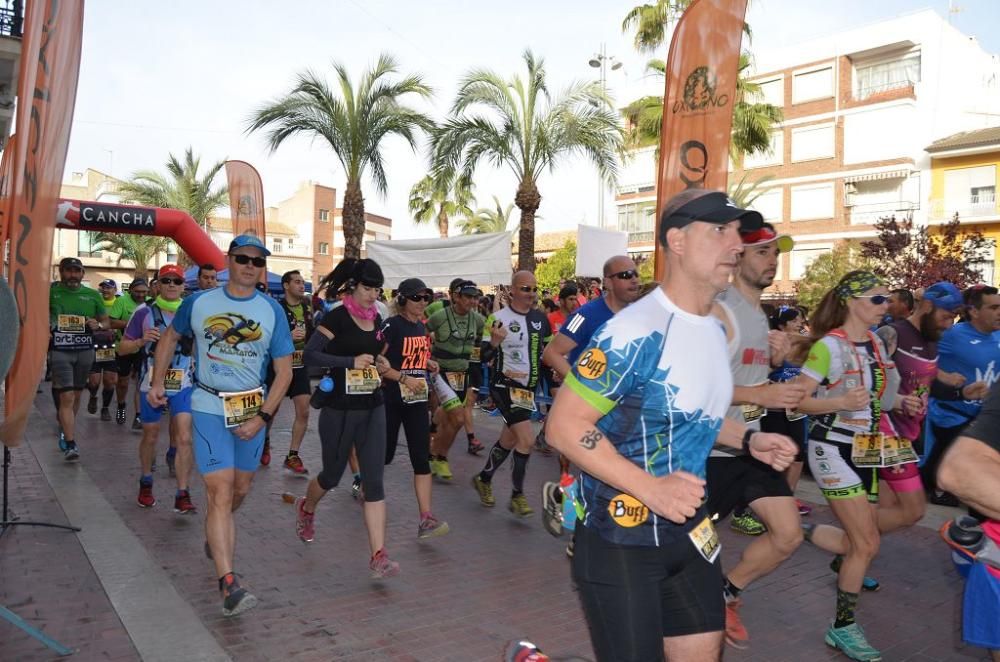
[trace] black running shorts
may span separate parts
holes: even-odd
[[[768,497],[792,497],[792,492],[784,476],[770,467],[749,456],[709,457],[706,464],[706,487],[708,495],[706,507],[711,517],[718,515],[718,520],[724,519],[738,506],[749,504],[758,499]]]
[[[710,632],[723,631],[725,624],[723,578],[719,559],[710,564],[701,556],[687,536],[666,543],[660,547],[628,546],[608,542],[597,532],[579,523],[576,528],[572,573],[587,621],[594,650],[599,662],[644,662],[663,659],[663,638]]]
[[[286,397],[291,398],[301,395],[310,395],[312,390],[307,367],[303,367],[292,369],[292,379],[286,393]],[[266,386],[270,389],[276,376],[270,363],[266,375]]]
[[[490,386],[490,394],[496,407],[498,408],[505,424],[509,427],[526,421],[530,421],[533,412],[523,408],[517,407],[512,407],[509,388],[506,384],[497,383]]]

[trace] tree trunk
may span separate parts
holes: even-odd
[[[540,206],[541,198],[535,182],[526,177],[520,184],[514,202],[521,212],[519,232],[518,270],[534,272],[536,264],[534,250],[535,222],[535,214]]]
[[[437,219],[440,238],[445,239],[449,237],[449,219],[447,214],[442,207],[439,212]]]
[[[342,226],[345,243],[344,258],[361,258],[361,245],[365,230],[364,201],[359,181],[348,180],[345,191],[342,214]]]

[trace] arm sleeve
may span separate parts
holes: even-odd
[[[963,399],[961,392],[961,387],[955,387],[944,383],[936,379],[931,383],[930,396],[938,400],[953,401]]]
[[[321,333],[315,333],[305,345],[303,356],[303,361],[306,365],[319,367],[332,368],[354,368],[354,357],[335,356],[324,352],[328,340],[325,335]]]
[[[193,336],[192,321],[192,310],[194,301],[199,297],[192,296],[185,299],[177,311],[171,323],[171,325],[178,334],[182,336]]]
[[[802,374],[822,384],[825,380],[835,381],[835,376],[831,375],[831,355],[829,347],[824,341],[824,339],[819,339],[810,349],[809,354],[807,359],[801,370]]]
[[[614,343],[614,328],[608,323],[588,343],[563,383],[603,415],[609,413],[623,397],[632,392],[649,368],[655,368],[659,362],[659,347],[652,347],[648,337],[640,342]]]

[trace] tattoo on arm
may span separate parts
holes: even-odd
[[[579,444],[588,450],[593,450],[603,435],[598,430],[594,429],[587,432],[580,440]]]

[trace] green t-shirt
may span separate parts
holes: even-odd
[[[446,307],[450,306],[450,302],[446,299],[440,299],[431,302],[425,309],[425,317],[429,319],[429,318]]]
[[[445,371],[456,372],[466,371],[474,350],[478,348],[485,322],[481,314],[474,310],[463,316],[457,315],[453,307],[447,306],[431,315],[426,322],[426,326],[432,338],[432,357]],[[478,351],[474,354],[478,357]]]
[[[50,326],[53,330],[53,348],[63,350],[72,350],[93,349],[92,335],[85,325],[85,318],[98,319],[106,314],[106,308],[101,294],[95,290],[82,285],[76,289],[69,289],[60,282],[50,288]],[[84,322],[77,319],[84,318]]]
[[[116,298],[113,303],[108,309],[108,315],[110,319],[127,322],[131,317],[138,305],[131,296],[125,295]],[[122,336],[124,329],[115,330],[116,340],[120,340]],[[107,300],[104,304],[107,305]]]

